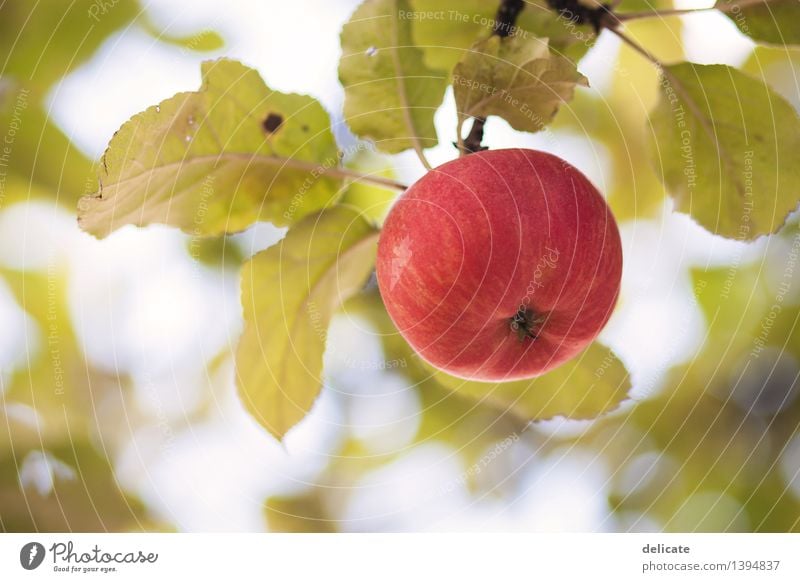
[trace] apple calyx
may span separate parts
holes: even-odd
[[[521,306],[513,317],[509,319],[509,328],[516,333],[520,343],[524,342],[526,338],[530,338],[532,341],[537,339],[541,329],[541,325],[545,322],[546,316],[538,315],[532,310]]]

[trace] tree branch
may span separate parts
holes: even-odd
[[[619,22],[613,10],[614,3],[604,3],[593,6],[589,6],[585,5],[578,0],[547,0],[548,6],[553,10],[559,13],[560,16],[569,22],[578,25],[591,25],[597,35],[602,30],[607,28],[612,30],[618,27]]]
[[[494,24],[493,34],[502,37],[509,37],[515,30],[516,21],[520,13],[525,6],[524,0],[502,0],[496,14]]]

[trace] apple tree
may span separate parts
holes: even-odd
[[[275,90],[244,60],[222,57],[202,62],[201,82],[134,115],[113,134],[97,168],[47,117],[46,92],[121,27],[136,26],[165,42],[201,51],[220,48],[216,34],[188,39],[167,34],[143,17],[136,2],[121,2],[96,22],[85,38],[75,38],[57,10],[36,12],[51,39],[22,34],[12,47],[8,40],[29,14],[11,4],[0,6],[0,46],[5,62],[0,79],[0,128],[12,125],[23,94],[29,128],[15,146],[17,166],[4,191],[7,201],[42,193],[77,212],[79,228],[106,243],[119,229],[164,224],[186,234],[199,248],[226,251],[232,237],[264,222],[285,230],[281,240],[249,257],[232,256],[239,270],[243,329],[232,357],[239,401],[268,437],[281,440],[309,414],[329,384],[324,355],[339,348],[329,338],[329,325],[339,315],[367,320],[387,359],[418,393],[424,413],[413,443],[446,438],[471,460],[507,437],[554,419],[586,421],[586,429],[557,438],[531,434],[528,445],[550,455],[568,446],[593,450],[612,467],[609,501],[629,530],[654,517],[666,529],[800,531],[800,496],[787,493],[798,477],[784,468],[797,455],[800,295],[793,275],[800,246],[797,220],[799,165],[800,4],[795,0],[718,0],[713,8],[675,8],[670,1],[490,0],[363,0],[341,29],[338,77],[345,97],[340,111],[329,111],[313,96]],[[618,315],[632,294],[623,269],[629,249],[623,231],[661,219],[666,208],[720,243],[734,243],[756,257],[733,266],[693,265],[687,284],[707,329],[691,359],[661,371],[662,378],[637,377],[601,332],[606,325],[626,325]],[[271,528],[306,532],[336,529],[331,499],[338,489],[388,460],[361,454],[357,440],[347,440],[313,487],[299,494],[268,498],[265,509]],[[76,412],[60,423],[61,403],[38,399],[29,370],[11,378],[8,399],[50,409],[52,447],[92,472],[101,491],[114,479],[112,469],[96,457],[87,430],[74,431],[92,402],[72,402]],[[736,65],[714,63],[682,42],[683,23],[713,14],[753,45],[746,59]],[[508,136],[533,135],[544,145],[566,134],[578,135],[604,150],[607,175],[593,186],[579,170],[552,155],[518,147]],[[139,501],[109,494],[103,513],[115,516],[114,530],[142,523]],[[36,282],[36,323],[46,330],[51,297],[46,280]],[[15,294],[31,288],[31,276],[3,272]],[[603,43],[618,43],[617,57],[598,64],[593,48]],[[81,362],[77,340],[62,344],[65,362]],[[64,449],[64,434],[82,434],[82,446]],[[419,171],[412,184],[398,168],[412,163]],[[66,489],[78,508],[86,506],[85,492]],[[678,312],[672,315],[675,337],[686,333]],[[40,527],[22,516],[10,528]],[[36,449],[34,434],[25,434],[23,450]],[[103,4],[84,2],[81,11],[100,11]],[[24,94],[14,89],[15,78],[26,79]],[[82,371],[63,369],[68,382]]]

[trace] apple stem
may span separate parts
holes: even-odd
[[[536,340],[541,330],[541,325],[545,318],[541,316],[537,316],[533,310],[522,307],[520,307],[514,316],[509,319],[509,326],[512,331],[516,333],[518,338],[521,343],[528,337],[532,340]]]
[[[469,133],[465,139],[460,140],[460,144],[457,144],[462,155],[484,151],[489,147],[481,145],[483,138],[484,130],[484,126],[486,119],[482,117],[476,117],[474,121]],[[461,135],[459,131],[459,137]]]

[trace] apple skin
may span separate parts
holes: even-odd
[[[600,193],[580,171],[554,155],[527,149],[481,151],[449,162],[430,171],[397,199],[386,220],[378,243],[377,280],[386,309],[402,336],[425,361],[450,374],[477,381],[509,381],[539,376],[575,356],[591,343],[608,321],[618,298],[622,269],[622,249],[616,221]]]

